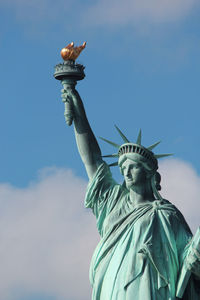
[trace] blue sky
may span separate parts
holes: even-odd
[[[126,0],[122,2],[118,0],[106,0],[92,1],[68,0],[62,1],[38,0],[0,0],[0,36],[1,60],[0,78],[1,82],[0,121],[0,132],[1,140],[0,153],[1,213],[3,225],[13,224],[8,232],[9,240],[20,239],[21,232],[15,232],[16,224],[27,224],[27,230],[24,234],[24,244],[28,244],[28,235],[38,236],[38,230],[30,231],[35,225],[34,220],[40,214],[39,223],[43,229],[44,220],[54,228],[56,222],[60,222],[59,213],[69,206],[64,202],[65,194],[69,192],[70,197],[75,197],[69,183],[61,186],[56,178],[60,176],[69,180],[80,181],[80,192],[76,199],[83,199],[87,177],[76,149],[72,128],[66,126],[64,120],[64,108],[60,96],[61,84],[53,78],[54,65],[61,62],[60,49],[73,40],[77,45],[87,40],[87,46],[78,60],[85,65],[86,78],[78,84],[77,88],[83,99],[91,125],[96,135],[120,142],[114,126],[116,123],[128,138],[134,141],[140,128],[142,129],[144,145],[148,146],[158,140],[163,142],[157,147],[157,153],[174,153],[174,160],[164,160],[162,168],[166,174],[174,174],[183,168],[189,177],[177,178],[176,187],[193,179],[186,192],[195,200],[190,205],[194,208],[199,184],[200,164],[199,159],[200,137],[199,129],[200,93],[199,85],[200,69],[200,23],[199,18],[200,6],[197,0]],[[21,280],[10,279],[7,275],[7,288],[0,287],[1,298],[5,300],[41,300],[72,299],[71,292],[66,292],[65,283],[60,278],[60,288],[48,288],[55,280],[53,276],[41,286],[34,277],[25,280],[27,274],[22,272]],[[71,225],[77,223],[80,214],[83,219],[80,223],[80,227],[89,222],[95,226],[95,221],[81,208],[73,208],[74,215]],[[45,196],[51,198],[52,210],[51,218],[44,217],[48,204],[43,198],[43,185],[48,190],[50,184],[55,184],[55,198],[45,192]],[[65,226],[69,226],[67,220],[64,216],[62,229],[56,227],[59,233],[59,252],[69,247],[62,244],[66,234],[62,231]],[[40,239],[32,245],[32,249],[25,247],[25,253],[28,258],[34,247],[38,247],[46,234],[45,228]],[[76,300],[88,300],[89,286],[86,291],[83,284],[80,295],[76,294]],[[110,154],[114,150],[109,146],[99,141],[103,154]],[[60,266],[58,278],[67,277],[66,270]],[[94,240],[89,251],[91,256],[97,237],[93,231]],[[56,230],[49,238],[53,245],[57,234]],[[7,241],[2,229],[1,242],[6,245]],[[23,258],[22,249],[16,255],[17,261]],[[122,180],[116,169],[113,174],[117,179]],[[34,272],[32,268],[36,260],[36,256],[30,265],[30,272]],[[37,260],[42,259],[42,252],[38,251]],[[34,202],[34,195],[41,199],[42,207],[40,201]],[[54,200],[62,206],[54,207]],[[87,269],[80,274],[87,277]],[[31,208],[35,209],[35,216],[31,214]],[[81,232],[77,230],[77,236],[81,236]],[[46,268],[51,269],[46,261]],[[58,185],[62,191],[59,195]],[[25,214],[30,215],[26,220]]]

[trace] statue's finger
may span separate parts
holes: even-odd
[[[70,105],[72,105],[72,101],[70,96],[68,95],[65,96],[67,97],[62,97],[62,102],[67,103]]]
[[[194,254],[197,259],[200,260],[200,254],[199,249],[194,248],[193,251]]]
[[[68,95],[62,95],[61,97],[63,101],[68,101],[68,97],[69,99]]]
[[[67,86],[66,89],[67,92],[73,91],[72,90],[71,86]]]
[[[194,261],[199,260],[200,262],[200,254],[198,250],[194,248],[194,250],[193,248],[190,254],[190,260],[192,261],[193,260]]]
[[[75,89],[74,88],[71,88],[67,89],[67,94],[71,96],[72,98],[75,94]]]
[[[191,266],[190,272],[191,271],[196,274],[199,274],[200,272],[200,268],[197,262],[195,263]]]
[[[196,261],[196,263],[195,261],[193,265],[195,269],[200,269],[200,262],[199,261]]]

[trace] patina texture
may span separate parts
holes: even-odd
[[[113,179],[107,164],[103,163],[99,168],[93,180],[91,180],[88,186],[85,203],[86,207],[91,208],[97,220],[97,227],[101,237],[101,240],[94,253],[91,264],[90,271],[90,279],[93,289],[93,294],[92,299],[119,300],[130,300],[134,299],[143,300],[156,300],[160,299],[167,300],[176,299],[176,295],[177,281],[187,253],[192,234],[184,218],[178,209],[168,201],[164,199],[151,201],[146,200],[142,203],[134,204],[130,197],[130,193],[125,186],[117,184]],[[198,289],[198,280],[192,275],[189,280],[184,295],[183,299],[198,300],[200,295]]]
[[[159,191],[161,177],[158,171],[158,158],[163,157],[169,154],[155,154],[151,151],[160,143],[156,143],[146,148],[141,143],[141,130],[135,143],[131,143],[120,130],[116,127],[125,144],[115,143],[103,138],[107,142],[117,148],[117,152],[106,156],[116,158],[118,160],[110,165],[114,166],[118,165],[124,179],[123,185],[116,183],[111,174],[109,165],[103,160],[100,148],[88,121],[81,98],[75,88],[74,77],[71,82],[69,76],[62,92],[62,97],[64,102],[70,103],[70,112],[66,108],[65,119],[70,114],[72,117],[70,125],[73,120],[77,146],[88,175],[89,181],[85,201],[85,206],[91,209],[97,219],[97,226],[101,239],[95,251],[91,262],[90,279],[93,289],[92,300],[174,300],[180,298],[187,300],[200,300],[200,229],[194,238],[181,212],[171,203],[167,200],[163,199]]]

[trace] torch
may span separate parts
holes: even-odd
[[[61,55],[64,61],[64,62],[56,65],[55,68],[54,75],[55,79],[60,80],[63,86],[64,90],[71,89],[75,88],[77,81],[84,79],[85,75],[84,71],[85,67],[82,65],[75,62],[75,61],[81,52],[85,47],[86,46],[86,42],[84,42],[81,46],[75,47],[73,42],[71,43],[61,50]],[[65,110],[64,114],[66,122],[69,126],[72,124],[73,118],[73,112],[72,105],[70,97],[66,97],[63,101],[65,106]]]

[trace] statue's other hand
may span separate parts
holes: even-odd
[[[195,250],[191,251],[188,255],[186,259],[186,263],[188,270],[189,270],[194,274],[200,279],[200,255],[199,251]]]

